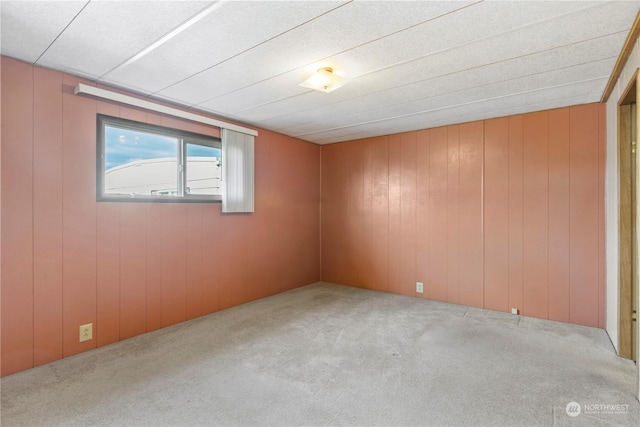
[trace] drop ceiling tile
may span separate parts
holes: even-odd
[[[623,42],[626,34],[621,33],[556,49],[486,65],[430,79],[418,80],[423,76],[418,72],[400,79],[398,75],[405,75],[404,71],[395,75],[389,70],[365,76],[353,82],[330,95],[331,102],[326,94],[310,93],[264,105],[242,113],[246,119],[285,132],[303,132],[316,126],[317,121],[330,121],[335,117],[346,118],[358,112],[362,113],[422,98],[431,97],[497,82],[510,80],[575,66],[598,60],[604,57],[612,67],[611,52],[616,52],[618,44]],[[354,91],[365,95],[351,97],[351,88],[361,84],[364,89]],[[297,118],[296,123],[290,123],[293,118]],[[456,52],[452,50],[450,54],[455,56]],[[604,71],[600,68],[599,73]]]
[[[383,120],[388,117],[409,115],[422,111],[436,110],[445,107],[479,102],[483,100],[498,99],[519,94],[526,96],[530,93],[537,93],[548,88],[561,88],[572,85],[576,82],[584,82],[596,79],[608,79],[609,71],[615,62],[616,58],[612,58],[600,61],[540,74],[474,87],[468,89],[452,91],[436,96],[419,98],[413,101],[391,104],[372,110],[360,111],[356,110],[351,114],[338,117],[326,118],[317,122],[315,126],[335,127],[348,126],[353,123],[365,123],[369,121]]]
[[[209,2],[195,1],[147,1],[143,2],[133,1],[92,1],[41,57],[37,64],[61,70],[80,70],[88,74],[100,76],[137,53],[176,27],[209,4]]]
[[[542,104],[548,106],[546,108],[556,108],[561,106],[559,102],[554,102],[550,100],[559,100],[580,95],[601,93],[602,89],[606,83],[607,78],[578,83],[556,88],[550,88],[523,94],[515,94],[498,99],[484,100],[473,103],[443,107],[425,111],[417,111],[411,114],[397,117],[391,117],[381,120],[364,124],[358,124],[306,134],[293,134],[291,135],[311,142],[322,141],[334,142],[362,138],[366,135],[395,133],[398,129],[413,130],[431,128],[436,120],[451,119],[453,123],[461,123],[461,116],[478,117],[475,120],[493,117],[488,111],[503,108],[507,111],[516,111],[519,105],[530,104]],[[594,102],[592,99],[585,102]]]
[[[600,7],[598,2],[483,2],[431,21],[378,41],[377,43],[363,46],[356,51],[335,55],[332,59],[337,62],[346,61],[367,65],[360,72],[367,73],[411,61],[470,44],[475,44],[480,41],[495,39],[497,45],[515,39],[511,33],[522,32],[533,26],[551,26],[551,36],[562,31],[555,22],[579,18],[593,13],[587,11]],[[540,44],[536,40],[542,36],[535,31],[535,37],[531,39],[520,37],[517,41],[518,48],[529,48],[530,43]],[[475,54],[491,54],[491,51],[471,49],[467,50]]]
[[[214,11],[168,41],[134,62],[105,75],[105,81],[127,86],[140,87],[150,92],[157,92],[175,83],[216,65],[327,12],[345,3],[341,1],[316,1],[312,2],[286,1],[239,2],[231,2],[217,3]],[[162,68],[162,73],[154,72]]]
[[[87,2],[75,1],[60,1],[56,2],[44,1],[31,2],[25,1],[2,1],[0,8],[1,48],[2,55],[14,57],[26,62],[34,63],[38,58],[81,10]]]
[[[351,2],[319,17],[255,48],[162,91],[157,95],[171,97],[192,105],[199,104],[269,78],[303,67],[309,67],[306,72],[311,73],[318,67],[326,65],[333,66],[337,72],[353,73],[348,64],[322,63],[323,59],[391,34],[419,22],[426,21],[468,3],[446,2],[424,2],[406,3],[409,7],[397,7],[396,2]]]
[[[404,100],[408,97],[434,95],[433,90],[455,90],[458,85],[466,85],[493,80],[497,76],[502,79],[511,78],[528,73],[562,67],[617,55],[626,37],[626,30],[584,41],[573,40],[564,46],[529,43],[529,44],[506,42],[500,38],[486,39],[434,54],[424,58],[366,75],[356,79],[328,97],[319,97],[309,93],[298,98],[285,98],[281,101],[270,104],[259,104],[256,110],[241,113],[246,119],[260,123],[269,122],[280,115],[284,121],[291,115],[330,105],[333,115],[343,115],[363,108],[368,109],[394,102],[393,98]],[[442,76],[457,73],[460,78],[443,87]],[[534,37],[537,30],[533,27],[526,29],[523,37]],[[510,54],[504,56],[505,44],[508,46]],[[420,86],[410,86],[410,82],[421,82]],[[312,118],[316,116],[315,112],[309,112]],[[250,104],[252,98],[248,98],[246,104]],[[501,48],[503,53],[498,52]]]
[[[448,125],[530,112],[590,103],[601,95],[601,90],[595,92],[560,98],[550,98],[540,102],[524,103],[513,103],[507,106],[500,100],[485,101],[476,106],[463,105],[424,113],[416,117],[407,119],[403,118],[376,123],[371,126],[364,126],[332,131],[326,134],[317,134],[310,138],[300,138],[318,144],[325,144],[364,138],[386,134],[391,134],[414,130],[425,129]],[[286,133],[291,136],[298,137],[294,134]]]
[[[247,87],[241,89],[205,102],[197,106],[201,108],[215,110],[222,110],[232,114],[244,111],[250,108],[273,103],[282,100],[296,99],[300,95],[310,92],[310,89],[301,86],[298,84],[306,79],[304,74],[301,70],[297,70],[298,72],[289,72]]]
[[[526,9],[500,4],[517,12],[517,16],[507,20],[497,18],[496,5],[475,4],[433,20],[425,20],[420,24],[401,32],[395,33],[373,43],[362,44],[341,54],[336,55],[327,61],[329,65],[341,64],[344,71],[350,76],[354,76],[396,63],[411,60],[418,56],[423,56],[434,50],[441,49],[449,44],[465,43],[478,38],[479,34],[485,35],[516,28],[533,17],[547,15],[551,9],[549,5],[543,3],[530,5]],[[369,19],[371,26],[378,28],[380,25],[376,23],[375,19],[382,16],[389,16],[390,11],[396,9],[392,2],[382,2],[385,7],[393,8],[386,13],[377,12],[364,15],[362,19]],[[454,27],[467,28],[475,28],[471,23],[482,23],[475,32],[447,31]],[[559,8],[553,8],[555,14],[562,13],[577,8],[573,3]],[[430,61],[435,72],[442,68],[438,61]],[[301,82],[312,69],[305,69],[303,77],[297,77]],[[209,101],[207,105],[221,105],[215,99]],[[453,55],[455,64],[460,64],[459,56]],[[421,16],[413,9],[407,8],[414,16]],[[417,5],[425,7],[424,3],[410,3],[413,8]],[[371,61],[378,58],[383,62],[377,63]],[[426,43],[416,42],[418,40],[430,40]],[[370,9],[370,2],[366,8]],[[285,98],[280,94],[279,98]],[[283,91],[288,89],[284,86]]]
[[[106,72],[123,63],[208,6],[212,2],[96,2],[90,2],[67,29],[62,31],[86,3],[64,2],[47,10],[49,3],[21,2],[9,6],[10,15],[2,11],[2,53],[32,62],[62,33],[38,64],[97,79],[150,96],[321,143],[403,131],[599,100],[614,62],[640,6],[640,1],[580,2],[481,2],[476,4],[440,2],[223,2],[204,18],[140,58],[104,77]],[[354,78],[348,85],[329,95],[304,89],[297,85],[320,65],[330,65]]]

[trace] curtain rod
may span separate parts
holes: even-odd
[[[177,109],[130,96],[102,89],[92,86],[80,83],[74,88],[74,95],[84,94],[93,96],[157,112],[197,122],[231,130],[250,135],[257,136],[258,132],[255,130],[196,114]]]

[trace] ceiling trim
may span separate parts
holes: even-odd
[[[84,94],[93,96],[149,110],[197,122],[215,126],[221,128],[227,129],[254,136],[258,136],[258,132],[255,130],[196,114],[151,102],[130,96],[79,83],[74,90],[74,95]]]
[[[614,88],[617,81],[621,74],[632,51],[634,46],[640,35],[640,12],[638,12],[626,39],[622,49],[602,96],[600,102],[604,103],[607,102]]]

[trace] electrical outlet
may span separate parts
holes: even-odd
[[[90,324],[80,325],[79,330],[79,341],[81,342],[88,341],[92,339],[92,333],[93,323],[88,323]]]
[[[423,293],[423,283],[421,282],[416,282],[416,292],[419,293]]]
[[[511,313],[517,315],[519,312],[520,311],[516,308],[512,308],[511,311]]]

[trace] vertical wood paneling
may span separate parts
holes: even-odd
[[[364,257],[361,255],[365,250],[363,242],[364,238],[364,225],[363,221],[364,213],[364,169],[363,142],[359,140],[348,144],[343,147],[346,159],[349,165],[348,180],[349,197],[347,207],[347,228],[350,232],[346,234],[347,239],[346,254],[350,262],[345,280],[354,286],[363,287],[363,281]]]
[[[294,188],[294,198],[300,201],[299,206],[294,210],[296,221],[292,230],[292,239],[294,250],[297,254],[297,261],[301,267],[295,270],[293,287],[297,287],[301,283],[308,284],[316,281],[320,271],[319,256],[319,211],[318,200],[314,195],[319,193],[320,166],[319,157],[320,147],[312,143],[298,144],[291,140],[292,145],[295,149],[292,154],[298,158],[296,166],[291,172],[296,176],[307,176],[311,179],[305,180],[296,179],[299,185]],[[306,242],[316,242],[316,244],[310,244]]]
[[[346,257],[346,245],[344,239],[344,232],[346,232],[346,208],[348,204],[348,187],[345,183],[348,178],[347,174],[348,166],[342,151],[345,144],[333,144],[322,148],[323,163],[326,167],[322,174],[322,186],[323,190],[322,203],[322,211],[323,215],[322,224],[322,257],[323,269],[322,278],[337,283],[345,283]],[[326,233],[334,230],[338,232]]]
[[[429,207],[430,165],[430,139],[428,130],[417,131],[417,152],[416,156],[417,162],[417,180],[416,189],[417,193],[416,210],[416,280],[423,283],[423,294],[416,294],[423,297],[428,297],[429,257],[429,244],[430,240],[429,231]]]
[[[372,185],[372,149],[373,139],[366,139],[362,141],[363,159],[363,220],[362,218],[363,225],[362,252],[361,250],[362,262],[362,272],[361,274],[362,286],[368,289],[372,289],[372,282],[374,281],[373,272],[373,251],[369,250],[373,231],[372,218],[372,194],[373,190]]]
[[[229,306],[319,280],[319,146],[261,130],[257,140],[256,180],[259,193],[258,211],[249,215],[220,215],[220,204],[120,203],[96,201],[96,112],[218,136],[218,129],[72,94],[74,87],[81,79],[2,58],[3,85],[2,172],[2,375],[93,348],[219,309],[222,294]],[[79,324],[94,323],[94,340],[79,344]],[[339,166],[345,171],[337,185],[339,201],[348,200],[341,188],[350,165],[343,163]],[[342,204],[337,211],[344,227],[347,223]]]
[[[401,134],[400,150],[401,160],[400,193],[400,287],[399,292],[405,295],[416,295],[416,234],[417,160],[416,132]]]
[[[187,207],[187,226],[186,230],[187,238],[187,280],[186,284],[187,300],[187,319],[191,319],[203,315],[202,300],[203,291],[202,286],[203,250],[202,232],[203,226],[202,206],[198,204],[192,204]]]
[[[186,320],[186,216],[180,205],[170,203],[163,206],[162,229],[162,327],[178,323]]]
[[[273,186],[277,188],[287,189],[287,193],[274,194],[274,203],[283,207],[276,217],[274,230],[278,238],[281,250],[276,254],[276,263],[278,267],[272,272],[279,278],[276,287],[276,292],[282,292],[293,287],[296,279],[294,272],[286,267],[286,263],[297,263],[298,256],[292,224],[295,220],[296,211],[287,200],[288,193],[298,191],[299,187],[289,185],[298,181],[294,171],[287,166],[295,154],[288,150],[291,143],[286,139],[271,138],[272,150],[283,154],[271,157]],[[229,277],[236,282],[236,287],[241,287],[243,279],[240,265],[235,268],[235,273],[231,272],[230,265]],[[341,186],[343,190],[342,208],[345,213],[348,202],[348,184]],[[337,252],[344,255],[344,238],[337,242]],[[336,272],[336,278],[344,277],[344,263],[336,263],[342,269]],[[235,249],[240,252],[244,251],[243,246],[235,244]],[[349,182],[347,174],[342,174],[343,179],[347,180],[342,182]],[[244,232],[239,222],[238,234]]]
[[[599,114],[597,104],[570,108],[570,304],[570,318],[571,322],[588,326],[597,326],[599,307],[598,294],[599,282],[599,209],[598,205],[599,161],[598,126]]]
[[[219,290],[220,286],[218,273],[221,248],[218,242],[218,227],[221,204],[211,204],[204,207],[202,226],[202,247],[203,251],[202,256],[203,261],[202,270],[202,309],[205,314],[212,313],[220,309],[220,302]],[[273,280],[272,276],[266,276],[264,286],[268,287]]]
[[[32,367],[34,362],[33,293],[33,140],[33,70],[24,64],[2,57],[2,80],[11,84],[3,84],[1,98],[3,115],[2,120],[2,202],[2,263],[1,267],[2,283],[1,296],[2,310],[2,376]]]
[[[147,329],[147,260],[146,205],[139,203],[122,203],[120,214],[120,239],[121,243],[120,256],[120,339],[124,339],[144,333]]]
[[[244,217],[239,215],[234,215],[230,216],[224,215],[224,225],[220,237],[224,250],[221,255],[220,264],[220,273],[222,290],[221,295],[221,308],[226,308],[241,303],[244,298],[244,288],[246,284],[246,268],[244,259],[248,249],[244,241],[245,235]],[[283,251],[289,255],[289,237],[286,233],[284,227],[280,228],[283,237],[281,243],[283,247]],[[287,287],[291,273],[283,272],[281,278]],[[282,291],[287,288],[281,288]]]
[[[548,220],[548,190],[549,182],[548,159],[548,111],[524,115],[523,141],[524,161],[523,201],[524,213],[523,235],[524,241],[524,278],[523,287],[525,304],[523,310],[524,315],[542,318],[548,318],[548,235],[549,231]]]
[[[96,189],[95,154],[96,120],[96,101],[88,98],[74,95],[73,88],[82,81],[72,76],[63,75],[63,136],[64,140],[63,155],[63,321],[64,332],[63,351],[65,357],[94,348],[96,344],[96,339],[79,343],[79,326],[88,323],[96,323],[97,266],[96,261],[97,239],[95,190]]]
[[[430,175],[429,186],[430,190],[429,203],[429,277],[426,290],[429,298],[441,301],[447,301],[447,284],[448,276],[447,261],[448,257],[447,246],[448,202],[447,198],[448,162],[448,131],[446,127],[430,129],[430,164],[429,169]]]
[[[371,162],[372,164],[372,216],[373,232],[371,239],[373,276],[372,289],[384,291],[389,290],[389,212],[388,208],[389,204],[389,146],[387,137],[373,139],[372,144]]]
[[[120,105],[119,117],[124,118],[130,120],[141,122],[143,123],[148,121],[148,114],[144,111],[138,108],[128,107],[124,105]],[[167,119],[163,117],[160,123],[155,124],[161,124],[167,126],[171,126],[171,124],[166,124],[164,123]]]
[[[447,235],[446,239],[447,267],[447,294],[446,301],[454,303],[459,303],[459,289],[460,245],[459,202],[460,158],[459,135],[460,125],[455,125],[447,127],[448,136],[447,163]]]
[[[97,246],[96,277],[96,323],[94,332],[97,346],[102,346],[117,342],[120,338],[120,203],[96,203]],[[105,102],[97,102],[96,112],[116,117],[120,116],[120,106]]]
[[[146,277],[146,290],[147,298],[146,303],[147,331],[152,331],[161,328],[163,324],[162,316],[163,300],[163,220],[165,204],[159,203],[155,204],[145,204],[147,211],[146,237],[147,249],[147,257],[146,264],[147,268]]]
[[[492,306],[521,308],[524,314],[567,320],[567,276],[569,321],[592,326],[604,325],[604,107],[595,104],[507,118],[319,147],[264,131],[257,138],[258,211],[250,215],[220,215],[220,205],[95,203],[95,112],[215,135],[217,129],[75,95],[71,91],[79,79],[3,58],[2,194],[2,375],[181,321],[205,313],[318,280],[319,236],[318,208],[319,154],[322,150],[322,276],[328,280],[414,295],[414,281],[425,281],[425,297],[474,305]],[[94,322],[96,340],[78,343],[78,325]],[[487,127],[482,148],[483,124]]]
[[[483,122],[473,122],[460,125],[459,130],[459,248],[459,302],[465,305],[477,307],[483,307],[483,298],[484,294],[483,283],[483,266],[484,262],[483,245],[483,151],[484,129]]]
[[[34,363],[35,367],[62,358],[62,318],[63,314],[62,297],[62,158],[63,143],[62,138],[62,74],[35,67],[33,76],[34,94],[33,131],[33,281]]]
[[[424,297],[507,312],[516,307],[523,315],[575,322],[569,316],[569,284],[577,281],[569,266],[587,262],[597,267],[597,305],[604,288],[601,284],[600,258],[574,254],[567,245],[571,242],[589,250],[589,242],[596,241],[597,257],[604,257],[599,243],[601,234],[576,243],[570,240],[570,226],[591,221],[570,216],[571,200],[579,200],[573,191],[587,188],[599,199],[590,208],[597,216],[600,226],[592,229],[602,234],[601,210],[603,201],[600,162],[604,152],[598,151],[590,158],[570,159],[570,144],[582,138],[569,125],[569,109],[560,109],[389,136],[389,147],[377,146],[372,139],[338,144],[341,148],[323,147],[323,181],[332,183],[323,187],[323,251],[333,244],[340,255],[330,254],[331,262],[322,261],[323,273],[342,270],[343,283],[358,286],[363,264],[372,263],[372,288],[413,295],[415,281],[424,281]],[[367,201],[363,213],[353,207],[360,204],[360,170],[363,156],[365,172],[371,163],[371,228],[369,244],[356,247],[350,239],[360,240],[359,224],[366,223]],[[592,167],[586,173],[591,178],[582,185],[571,187],[578,166]],[[599,117],[582,114],[575,122],[598,123]],[[604,133],[593,130],[592,139],[603,141]],[[348,195],[341,198],[332,194],[341,192],[341,188],[348,188]],[[368,178],[364,178],[364,201],[367,199]],[[576,108],[598,111],[596,105]],[[589,319],[605,316],[596,310]],[[388,265],[377,260],[381,256],[389,260]],[[352,203],[349,209],[340,208],[345,204]],[[389,284],[382,281],[388,274]],[[345,159],[337,168],[338,159]],[[330,211],[329,203],[336,203]]]
[[[96,277],[96,323],[94,332],[97,346],[104,346],[120,340],[120,205],[116,203],[99,203],[97,207],[96,219],[97,227],[97,244],[96,248],[97,254]]]
[[[506,312],[510,311],[509,304],[509,140],[509,118],[504,118],[485,121],[484,159],[485,163],[484,172],[484,306],[489,309]]]
[[[523,206],[524,199],[523,194],[523,167],[524,161],[523,154],[523,115],[509,117],[509,234],[509,307],[518,309],[522,313],[524,305],[523,283],[524,277],[524,247],[523,224],[524,215]]]
[[[339,180],[338,165],[339,161],[338,150],[340,144],[333,144],[331,145],[323,146],[321,150],[322,162],[322,174],[321,179],[322,197],[321,201],[322,215],[320,229],[322,246],[320,255],[322,262],[322,270],[321,274],[322,280],[339,283],[336,270],[339,261],[337,256],[339,237],[339,209],[337,197],[339,190]]]
[[[400,216],[401,200],[401,135],[391,135],[389,138],[389,177],[388,181],[389,189],[389,226],[389,284],[388,291],[396,293],[400,293],[400,232],[401,220]]]
[[[549,222],[549,240],[548,244],[549,252],[549,319],[567,322],[569,321],[569,200],[570,196],[569,187],[569,109],[557,109],[549,111],[549,210],[548,214]]]
[[[269,284],[275,279],[272,267],[272,262],[269,256],[269,248],[274,240],[269,224],[272,207],[270,202],[268,189],[272,185],[270,173],[270,145],[269,140],[261,139],[255,143],[255,210],[265,213],[251,223],[250,244],[250,262],[252,266],[248,280],[253,295],[259,298],[270,294]],[[207,268],[207,263],[213,264],[220,256],[215,252],[217,247],[207,240],[211,237],[203,237],[202,243],[203,249],[203,264],[202,268],[203,290],[203,296],[206,295],[205,301],[209,301],[209,307],[203,307],[205,313],[217,308],[217,300],[217,277],[215,271]],[[215,231],[207,225],[215,225],[211,209],[207,209],[207,213],[203,213],[203,226],[210,230],[213,238]],[[214,283],[214,287],[209,286]]]

